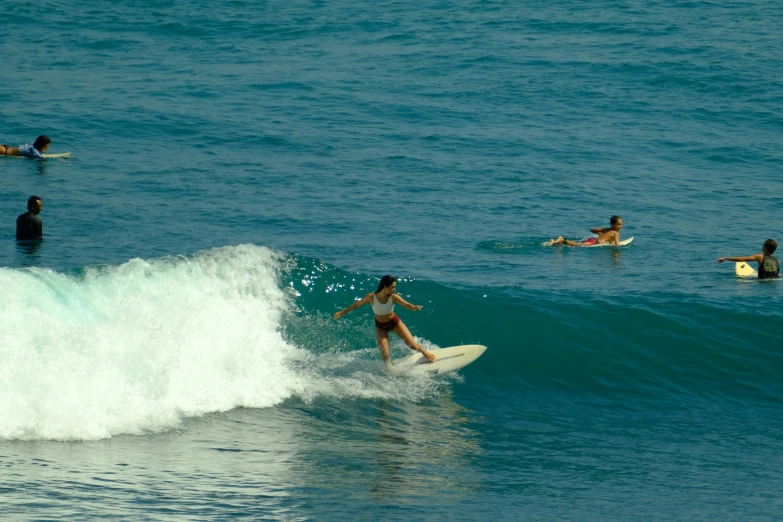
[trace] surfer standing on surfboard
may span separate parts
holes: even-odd
[[[387,366],[390,364],[389,343],[389,333],[393,331],[413,350],[421,352],[430,362],[435,362],[435,356],[426,350],[419,344],[415,342],[410,332],[401,320],[393,311],[395,303],[413,311],[422,310],[422,305],[413,305],[407,302],[396,293],[396,279],[390,275],[386,275],[381,278],[377,291],[373,293],[369,293],[343,310],[335,313],[333,317],[336,321],[349,312],[365,304],[371,304],[375,316],[376,338],[383,359]]]
[[[50,137],[43,135],[36,138],[35,142],[22,145],[16,147],[12,147],[6,144],[0,145],[0,155],[15,156],[21,156],[33,158],[42,158],[44,153],[48,148],[51,142]]]
[[[723,257],[718,259],[715,263],[723,263],[724,261],[743,262],[758,262],[758,275],[759,279],[774,278],[780,277],[780,261],[772,255],[775,251],[777,247],[776,241],[772,239],[767,239],[762,246],[762,253],[748,256],[732,257]]]
[[[591,233],[598,234],[598,238],[589,238],[583,241],[573,241],[567,240],[560,236],[556,239],[550,239],[549,245],[564,244],[570,246],[590,246],[600,244],[607,244],[619,246],[620,238],[619,233],[623,226],[623,222],[621,218],[615,215],[610,218],[610,227],[602,228],[592,228]]]

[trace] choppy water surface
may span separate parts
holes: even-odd
[[[61,2],[16,4],[3,18],[0,40],[7,62],[0,72],[4,93],[0,142],[18,145],[45,133],[52,138],[51,152],[73,151],[71,160],[0,159],[0,464],[0,512],[8,519],[330,519],[695,520],[775,520],[781,511],[781,285],[735,278],[729,265],[712,266],[718,256],[755,254],[768,236],[781,241],[781,26],[783,10],[774,2],[624,2],[441,3],[265,2],[115,4],[93,0],[78,8]],[[399,276],[399,293],[425,310],[399,313],[419,340],[430,348],[477,342],[490,347],[479,361],[455,375],[439,379],[391,377],[382,372],[368,309],[334,322],[331,315],[374,287],[385,272]],[[583,238],[615,214],[623,216],[629,247],[582,249],[541,247],[551,237]],[[31,193],[42,197],[45,240],[40,244],[14,243],[14,221]],[[408,353],[397,339],[392,355]]]

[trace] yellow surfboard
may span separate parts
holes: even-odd
[[[737,277],[758,277],[757,271],[753,268],[746,262],[735,262],[735,273]]]

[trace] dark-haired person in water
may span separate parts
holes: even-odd
[[[6,144],[0,145],[0,155],[15,156],[21,156],[33,158],[42,158],[44,153],[48,148],[51,142],[50,137],[43,135],[37,138],[35,142],[22,145],[16,147],[12,147]]]
[[[767,239],[762,246],[762,253],[748,256],[732,257],[724,257],[720,258],[715,262],[722,263],[725,261],[740,262],[758,262],[758,275],[759,279],[776,278],[780,277],[780,261],[772,255],[775,251],[777,247],[776,241],[772,239]]]
[[[28,212],[19,215],[17,219],[16,236],[16,240],[27,240],[42,239],[42,222],[38,215],[41,211],[43,206],[41,199],[37,196],[30,196],[27,203]]]
[[[334,320],[339,319],[347,313],[365,304],[371,304],[375,316],[376,338],[383,359],[387,366],[390,362],[389,347],[389,332],[395,332],[413,350],[421,352],[431,362],[435,362],[435,356],[426,350],[419,344],[415,342],[409,330],[397,315],[393,313],[394,305],[398,304],[412,311],[422,310],[422,305],[413,305],[407,302],[396,293],[396,279],[390,275],[386,275],[381,278],[377,291],[373,293],[369,293],[362,299],[355,302],[345,309],[334,314]]]
[[[615,215],[610,218],[610,227],[600,228],[592,228],[591,233],[598,234],[598,238],[591,238],[581,241],[573,241],[567,240],[560,236],[556,239],[551,239],[549,245],[564,244],[570,246],[590,246],[598,244],[607,244],[619,246],[620,237],[619,233],[623,226],[623,222],[621,218]]]

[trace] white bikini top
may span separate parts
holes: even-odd
[[[376,294],[373,292],[373,299],[372,306],[373,312],[377,315],[388,315],[392,313],[394,308],[394,302],[391,295],[389,297],[387,303],[384,304],[379,301]]]

